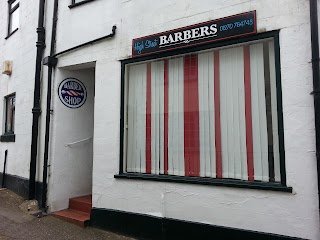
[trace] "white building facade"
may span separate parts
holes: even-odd
[[[139,0],[105,1],[60,1],[54,18],[54,1],[46,1],[45,10],[46,47],[43,56],[55,55],[46,59],[52,67],[52,76],[45,65],[41,68],[41,114],[39,118],[36,163],[36,173],[29,169],[32,132],[32,111],[36,54],[36,38],[37,16],[26,14],[32,9],[37,12],[38,1],[21,1],[19,29],[4,41],[8,31],[5,26],[1,26],[1,62],[12,60],[12,75],[1,74],[0,92],[3,102],[12,92],[16,94],[14,122],[15,142],[0,142],[0,168],[3,164],[4,151],[8,149],[6,170],[9,180],[24,179],[24,184],[30,184],[29,175],[35,174],[36,196],[41,192],[42,168],[48,169],[46,203],[49,213],[67,208],[69,198],[92,194],[91,223],[96,226],[144,237],[172,239],[185,238],[212,238],[217,235],[223,239],[283,239],[288,238],[319,239],[319,201],[314,117],[312,56],[309,0],[259,1],[167,1],[155,2]],[[46,120],[48,78],[52,84],[51,90],[50,123]],[[50,52],[53,22],[57,18],[57,22],[53,52]],[[0,6],[1,16],[5,23],[7,14],[7,1]],[[0,119],[5,129],[6,116]]]
[[[0,145],[1,157],[1,174],[3,173],[4,167],[5,151],[7,150],[6,178],[5,185],[14,190],[23,196],[28,197],[28,186],[30,155],[30,149],[32,129],[32,113],[35,71],[36,49],[37,36],[36,31],[38,19],[38,1],[2,1],[0,4],[0,15],[1,21],[0,28],[1,40],[0,38],[1,85],[0,89],[1,97],[1,115],[0,119],[1,129],[1,141]],[[15,179],[19,179],[20,183],[16,184]]]

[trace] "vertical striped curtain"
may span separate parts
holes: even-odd
[[[237,179],[253,181],[280,181],[280,170],[275,68],[273,40],[249,45],[239,46],[168,59],[132,65],[128,66],[127,95],[126,171],[140,173]]]

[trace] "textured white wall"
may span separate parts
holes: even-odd
[[[58,68],[87,62],[96,61],[94,140],[93,193],[93,206],[99,208],[117,209],[127,211],[225,226],[313,239],[320,239],[315,148],[313,98],[310,94],[312,90],[312,83],[309,14],[309,2],[305,0],[242,0],[226,1],[222,0],[176,1],[165,0],[161,1],[127,0],[101,1],[97,0],[70,10],[67,6],[68,2],[61,3],[59,15],[57,49],[59,51],[110,33],[112,25],[116,24],[118,28],[115,37],[65,55],[59,58]],[[293,187],[294,194],[278,192],[220,187],[143,181],[117,180],[112,177],[119,171],[120,111],[120,60],[131,56],[131,39],[138,37],[252,10],[257,10],[257,31],[262,32],[280,29],[281,65],[285,145],[286,153],[286,169],[288,186]],[[55,143],[61,140],[56,136]]]
[[[31,147],[32,111],[33,101],[34,77],[35,73],[36,43],[37,34],[36,33],[37,24],[38,0],[31,0],[29,1],[20,1],[20,22],[18,31],[16,32],[6,40],[7,32],[7,27],[8,5],[7,1],[0,1],[0,124],[1,134],[3,134],[4,128],[4,97],[9,94],[16,92],[16,104],[15,127],[16,141],[8,143],[0,142],[0,171],[3,171],[4,150],[8,149],[7,173],[25,178],[29,177],[30,151]],[[13,74],[9,76],[2,74],[2,64],[4,60],[9,60],[13,61]]]

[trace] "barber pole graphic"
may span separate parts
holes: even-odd
[[[84,93],[81,93],[73,91],[72,90],[68,91],[62,90],[61,93],[64,94],[68,94],[70,96],[84,96]]]
[[[64,105],[70,108],[78,108],[82,106],[85,102],[86,101],[87,93],[85,87],[82,82],[77,79],[73,78],[67,78],[60,83],[58,90],[58,94],[61,101]]]
[[[127,171],[144,173],[238,179],[251,181],[258,180],[268,181],[268,145],[266,127],[266,104],[264,94],[264,80],[262,44],[250,45],[196,54],[148,63],[131,65],[129,69],[128,132]],[[279,156],[274,161],[279,163]]]

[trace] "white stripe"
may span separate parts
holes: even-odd
[[[252,111],[252,123],[253,139],[253,143],[254,171],[254,179],[257,180],[262,180],[262,165],[261,160],[262,162],[260,139],[260,133],[259,128],[260,130],[259,109],[260,105],[259,100],[259,95],[258,97],[259,92],[258,83],[258,68],[257,70],[258,64],[255,62],[258,60],[256,54],[256,48],[250,46],[250,68],[251,72],[250,74],[251,79]]]
[[[214,178],[216,177],[216,155],[215,134],[215,109],[214,104],[215,106],[214,99],[214,71],[216,71],[216,69],[214,69],[214,55],[215,54],[211,53],[208,60],[208,65],[209,69],[208,76],[209,81],[208,82],[208,97],[209,125],[210,132],[209,134],[209,138],[210,142],[209,143],[209,147],[211,163],[211,167],[210,172],[211,170],[211,174],[210,176]]]
[[[242,52],[239,52],[239,68],[241,68],[240,78],[238,84],[239,89],[238,90],[239,94],[238,99],[238,106],[239,110],[238,114],[238,121],[239,125],[238,125],[240,136],[239,140],[240,150],[239,154],[241,165],[241,169],[238,170],[242,173],[239,177],[243,180],[248,180],[248,175],[247,156],[246,135],[246,128],[245,107],[245,97],[244,76],[244,59],[243,48],[240,48]]]
[[[157,163],[159,159],[158,158],[159,154],[158,153],[158,145],[157,140],[158,142],[158,136],[157,132],[158,128],[158,120],[157,116],[158,112],[157,105],[157,92],[158,94],[156,83],[156,79],[154,67],[154,63],[151,63],[151,173],[155,174],[156,172],[156,163]]]
[[[203,53],[198,55],[198,76],[199,108],[199,125],[200,131],[199,133],[200,137],[200,176],[204,176],[209,177],[216,175],[215,168],[216,170],[215,152],[214,135],[214,129],[213,106],[214,105],[213,98],[213,80],[213,52]]]
[[[146,113],[146,64],[140,64],[138,65],[130,66],[129,71],[129,88],[128,111],[128,140],[130,144],[128,145],[127,162],[127,172],[145,172],[145,133],[146,123],[145,119]]]
[[[134,126],[134,131],[135,135],[133,136],[134,144],[134,149],[133,153],[134,159],[133,158],[132,168],[134,172],[139,172],[139,169],[137,169],[137,162],[139,161],[140,157],[140,147],[138,135],[138,123],[137,119],[138,113],[139,99],[137,96],[139,92],[138,85],[139,87],[139,77],[140,79],[139,73],[138,66],[136,66],[136,71],[134,85],[134,104],[133,108],[134,114],[134,123],[133,128]]]
[[[234,145],[233,147],[234,141],[234,108],[233,97],[228,97],[227,98],[227,103],[228,113],[227,124],[228,122],[227,132],[228,144],[227,149],[229,157],[230,158],[224,160],[228,161],[228,177],[231,178],[235,178],[234,169]],[[233,96],[234,92],[234,77],[235,71],[234,67],[235,63],[235,54],[234,49],[230,49],[226,51],[228,51],[228,55],[230,67],[227,82],[227,86],[228,92],[225,93],[225,95],[231,94],[231,96]]]
[[[247,179],[247,169],[246,142],[245,121],[244,72],[243,47],[238,47],[236,48],[226,49],[220,51],[220,107],[221,129],[222,155],[222,170],[224,178],[228,178]]]
[[[227,83],[230,78],[230,74],[231,68],[229,64],[228,64],[230,57],[228,51],[229,50],[221,50],[220,53],[220,108],[221,130],[221,140],[222,162],[222,174],[223,178],[227,178],[229,177],[228,158],[229,160],[228,147],[228,121],[227,123],[228,115],[227,98],[230,93],[228,88]]]
[[[158,85],[159,93],[159,109],[160,113],[159,117],[160,117],[159,121],[160,127],[159,125],[160,142],[159,146],[160,150],[160,157],[159,170],[161,174],[164,174],[164,61],[161,61],[157,64],[159,64],[159,87]]]
[[[172,96],[171,97],[173,101],[173,109],[171,113],[171,117],[173,118],[173,125],[171,130],[174,135],[173,136],[173,153],[174,151],[173,158],[173,174],[176,175],[180,175],[179,169],[179,165],[180,161],[179,162],[180,157],[179,140],[180,140],[178,135],[179,133],[178,129],[179,121],[178,123],[179,117],[179,89],[180,81],[178,61],[174,61],[173,69],[171,70],[169,66],[169,75],[172,70],[173,72],[173,79],[172,77],[173,89],[174,91]],[[169,101],[170,101],[170,95],[169,97]]]
[[[132,158],[133,156],[132,163],[132,170],[133,172],[137,172],[136,166],[136,162],[138,157],[138,150],[139,152],[138,141],[136,140],[137,126],[137,112],[138,100],[136,96],[138,91],[137,86],[137,82],[139,78],[138,74],[139,74],[137,66],[134,69],[135,72],[133,86],[133,109],[133,134],[134,132],[133,139],[133,151]]]
[[[277,95],[276,86],[276,82],[275,63],[274,46],[274,42],[270,40],[269,45],[269,53],[270,75],[270,79],[271,97],[271,101],[272,123],[273,142],[274,160],[275,181],[280,181],[280,161],[279,148],[278,127],[277,103],[277,98],[276,93]]]
[[[152,159],[151,172],[155,174],[160,173],[160,164],[162,169],[161,173],[163,173],[164,155],[164,125],[163,127],[164,121],[164,103],[163,105],[164,97],[163,87],[164,81],[164,62],[162,61],[152,62],[151,67],[152,91],[152,128],[151,126],[152,131],[151,136],[152,134]]]
[[[136,74],[135,70],[135,66],[129,66],[129,78],[128,76],[129,81],[127,81],[128,87],[128,111],[128,139],[127,158],[127,172],[133,172],[133,164],[134,158],[133,160],[134,152],[134,146],[135,140],[134,142],[135,130],[134,126],[135,114],[135,110],[134,112],[135,104],[134,106],[135,100],[134,101],[135,91],[135,74]]]
[[[136,96],[137,100],[137,105],[136,126],[137,126],[136,133],[136,138],[138,148],[137,153],[136,166],[136,172],[141,172],[141,164],[146,162],[145,152],[146,146],[145,148],[146,138],[146,87],[144,87],[147,80],[146,78],[147,78],[146,64],[141,64],[137,70],[139,78],[136,80],[137,86]]]
[[[174,79],[172,71],[169,70],[175,66],[170,66],[174,64],[173,62],[169,60],[168,65],[168,91],[168,173],[169,175],[173,175],[173,165],[174,155],[173,157],[175,146],[174,147],[173,136],[174,136],[173,129],[174,131],[173,124],[174,124],[173,117],[172,112],[173,114],[173,107],[174,101],[173,103],[174,90],[173,79]]]
[[[263,49],[263,44],[261,43],[259,44],[255,44],[250,46],[250,55],[251,81],[252,109],[252,116],[253,138],[254,165],[255,180],[269,181],[268,162],[268,147],[267,124],[266,114],[265,91],[264,72]]]
[[[124,99],[125,106],[124,109],[124,116],[128,116],[124,118],[124,125],[122,130],[124,131],[123,151],[123,164],[122,169],[118,169],[121,171],[127,172],[128,156],[128,125],[129,123],[128,114],[129,103],[128,105],[129,97],[129,79],[130,65],[127,65],[125,68],[125,77],[124,75],[125,80]]]
[[[239,47],[234,49],[236,54],[235,58],[236,60],[234,69],[238,69],[234,76],[233,82],[235,87],[234,92],[233,98],[234,102],[234,120],[233,122],[235,131],[234,134],[234,152],[235,152],[234,156],[235,162],[234,161],[235,169],[235,179],[241,179],[248,180],[247,169],[247,165],[246,142],[246,134],[245,111],[245,107],[244,84],[244,60],[243,47]]]
[[[234,151],[233,159],[234,173],[233,178],[241,179],[241,161],[240,138],[240,130],[239,125],[240,121],[239,116],[239,85],[243,85],[244,81],[243,78],[244,74],[243,71],[244,67],[243,58],[243,47],[239,47],[241,48],[235,48],[234,51],[234,60],[232,69],[237,69],[237,74],[232,76],[232,82],[233,88],[232,95],[231,99],[233,100],[233,116],[232,123],[234,131],[233,134],[233,153]]]
[[[175,175],[184,175],[184,139],[183,104],[183,58],[176,58],[168,61],[169,69],[169,84],[168,123],[168,174]]]

